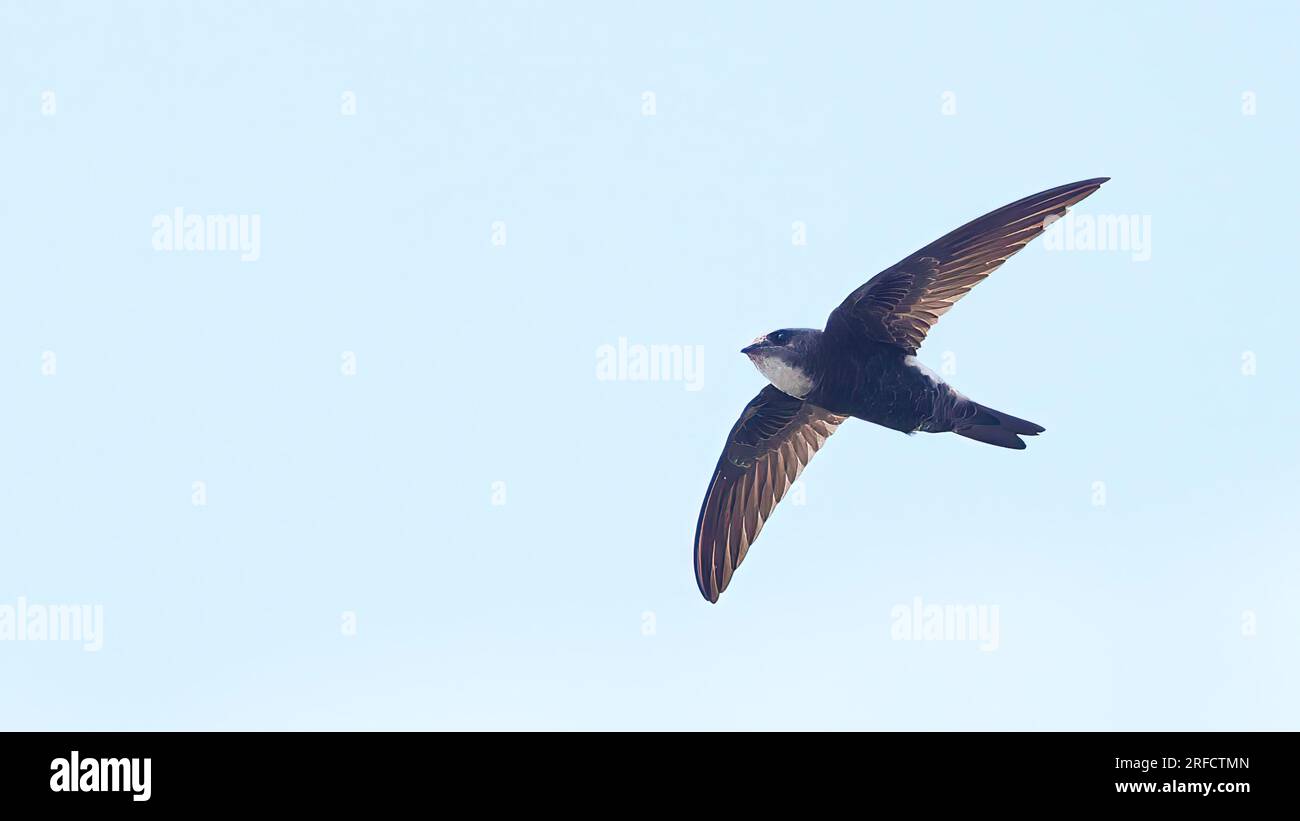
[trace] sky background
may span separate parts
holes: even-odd
[[[0,603],[101,604],[104,648],[86,653],[78,642],[0,642],[0,729],[539,728],[1300,729],[1300,435],[1294,234],[1300,101],[1296,4],[672,4],[616,9],[598,3],[5,3],[0,18]],[[1048,428],[1019,453],[947,435],[906,436],[862,422],[846,422],[804,474],[804,505],[781,504],[717,606],[699,596],[690,551],[699,505],[728,428],[764,381],[737,349],[775,327],[813,326],[869,276],[979,214],[1045,188],[1096,175],[1114,178],[1073,213],[1150,217],[1150,260],[1121,249],[1049,251],[1039,239],[977,288],[931,332],[919,357],[976,400]],[[261,254],[155,251],[152,220],[179,207],[189,213],[258,215]],[[890,611],[922,602],[999,608],[997,651],[966,641],[895,641]],[[627,343],[703,346],[702,383],[596,379],[597,349]]]

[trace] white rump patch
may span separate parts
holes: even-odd
[[[909,355],[904,358],[904,363],[909,366],[915,369],[925,376],[937,387],[945,387],[953,393],[962,398],[967,398],[950,385],[944,381],[940,375],[920,362],[913,356]]]
[[[937,386],[941,386],[947,383],[935,372],[922,363],[913,356],[909,355],[904,358],[905,364],[915,369],[927,377]]]

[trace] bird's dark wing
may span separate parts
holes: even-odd
[[[710,602],[716,602],[773,510],[805,466],[845,418],[785,394],[769,384],[750,401],[729,434],[711,480],[698,519],[694,550],[695,573],[700,591]]]
[[[1066,212],[1067,208],[1095,192],[1109,178],[1096,178],[1054,188],[1004,206],[949,233],[882,272],[854,291],[830,316],[825,332],[843,338],[863,338],[897,346],[914,354],[937,319],[984,278]]]

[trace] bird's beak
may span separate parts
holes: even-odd
[[[747,355],[754,353],[762,347],[762,343],[753,343],[743,348],[742,348],[740,352]]]

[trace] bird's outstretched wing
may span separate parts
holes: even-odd
[[[845,418],[790,396],[768,384],[745,408],[730,432],[704,498],[697,525],[694,549],[695,572],[699,589],[706,599],[716,603],[774,508],[816,452]]]
[[[1095,192],[1109,178],[1095,178],[1057,187],[1004,206],[953,231],[883,271],[849,295],[830,315],[825,332],[834,336],[863,338],[898,346],[913,355],[939,317],[984,278],[1066,212],[1067,208]]]

